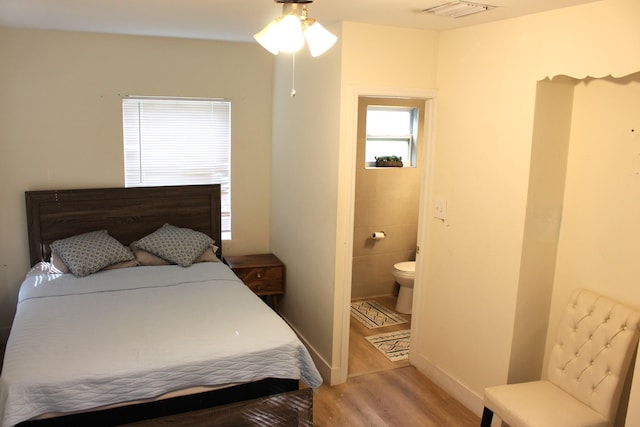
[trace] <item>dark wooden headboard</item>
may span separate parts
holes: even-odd
[[[176,226],[189,228],[205,233],[213,238],[219,248],[217,256],[221,257],[221,229],[220,184],[207,185],[150,187],[30,191],[25,192],[30,259],[31,265],[50,258],[50,244],[56,240],[87,232],[105,229],[123,244],[127,245],[154,231],[166,223]]]

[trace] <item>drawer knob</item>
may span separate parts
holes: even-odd
[[[261,273],[257,273],[257,277],[258,279],[262,278],[262,274]]]

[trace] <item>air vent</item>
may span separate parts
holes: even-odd
[[[426,9],[422,12],[434,14],[440,16],[445,16],[453,18],[458,18],[482,12],[485,12],[496,7],[494,6],[463,1],[453,1]]]

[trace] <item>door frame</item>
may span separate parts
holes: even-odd
[[[348,148],[345,153],[346,157],[344,164],[347,189],[346,193],[347,199],[344,221],[345,228],[344,232],[345,240],[344,256],[342,260],[342,268],[335,269],[344,273],[342,280],[344,285],[340,288],[336,287],[335,303],[336,325],[334,332],[339,338],[333,342],[339,347],[339,364],[330,383],[334,385],[346,382],[348,378],[348,367],[350,324],[350,311],[354,231],[356,152],[357,147],[358,103],[360,97],[380,97],[411,98],[424,100],[424,125],[425,131],[420,141],[424,145],[420,160],[423,165],[421,178],[417,243],[420,250],[416,255],[416,273],[414,285],[410,349],[419,349],[420,321],[420,305],[415,302],[421,300],[424,293],[426,249],[428,233],[428,208],[431,204],[431,181],[433,165],[435,126],[436,90],[371,87],[353,87],[351,93],[350,117],[347,121]],[[414,359],[414,352],[410,350],[409,358],[410,362]]]

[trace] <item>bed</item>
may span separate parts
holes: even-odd
[[[3,427],[18,425],[118,425],[226,404],[251,401],[269,396],[286,396],[278,401],[287,404],[286,392],[292,393],[291,402],[299,403],[294,393],[302,382],[304,392],[317,387],[323,382],[307,351],[290,327],[220,261],[220,190],[218,185],[46,191],[26,191],[30,259],[33,267],[21,286],[16,314],[7,346],[0,383],[0,413]],[[103,269],[85,259],[103,245],[103,239],[119,247],[147,248],[161,262],[140,264],[136,251],[133,259],[110,259]],[[177,253],[176,258],[143,245],[155,239]],[[212,254],[208,258],[194,257],[196,241]],[[57,255],[70,272],[53,267]],[[182,253],[192,251],[191,258],[183,266]],[[89,236],[93,239],[78,241],[77,236]],[[174,239],[170,246],[165,239],[167,235]]]

